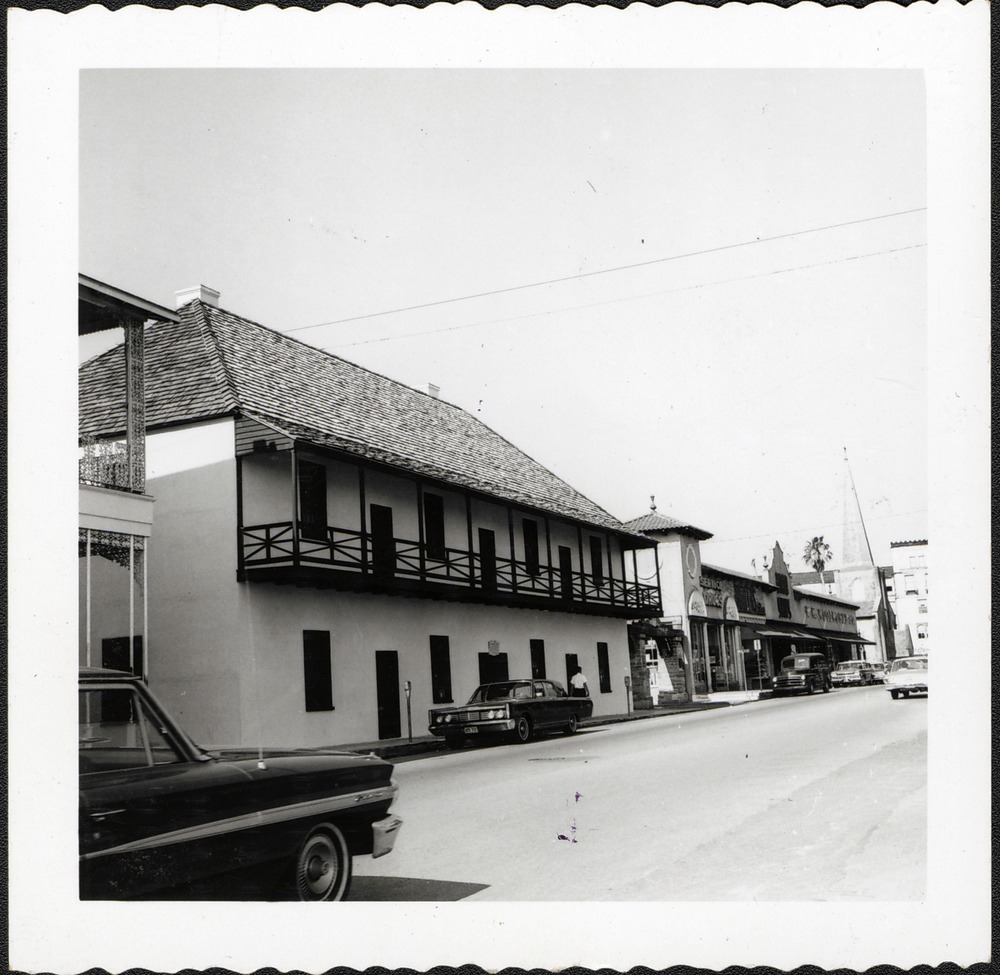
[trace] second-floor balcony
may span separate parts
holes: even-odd
[[[566,565],[532,565],[509,557],[448,547],[432,554],[417,540],[379,538],[371,533],[330,527],[293,530],[293,522],[285,521],[242,527],[240,579],[314,586],[346,590],[390,593],[625,618],[658,617],[661,613],[658,586],[625,578],[624,560],[621,576],[588,574]]]

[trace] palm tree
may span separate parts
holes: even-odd
[[[833,558],[833,554],[823,536],[814,536],[806,545],[803,556],[804,561],[816,571],[822,573],[827,563]]]

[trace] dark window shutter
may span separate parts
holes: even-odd
[[[441,496],[425,492],[423,496],[425,540],[427,557],[440,561],[444,561],[446,557],[444,518],[444,500]]]
[[[590,536],[591,563],[593,580],[596,587],[601,588],[604,584],[604,564],[603,547],[601,539],[595,536]]]
[[[597,642],[597,650],[600,691],[603,693],[610,693],[612,689],[610,672],[608,644],[604,642]]]
[[[444,635],[430,635],[430,646],[432,689],[433,702],[437,704],[453,702],[450,666],[450,644],[449,637]]]
[[[532,576],[538,575],[540,570],[538,525],[536,521],[527,518],[522,520],[525,560],[525,571]]]
[[[305,705],[305,711],[316,711],[333,710],[330,632],[317,630],[303,630],[303,650]]]
[[[543,679],[546,677],[545,656],[544,641],[541,639],[530,639],[530,645],[531,667],[531,675],[533,679]]]
[[[326,469],[323,465],[299,459],[298,464],[299,495],[301,532],[304,537],[319,540],[327,540],[327,492]]]

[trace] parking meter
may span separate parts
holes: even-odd
[[[403,683],[406,700],[408,735],[408,741],[412,741],[412,728],[411,705],[411,682],[407,680]]]

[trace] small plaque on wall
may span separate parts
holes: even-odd
[[[500,645],[499,641],[495,640],[489,640],[488,643],[488,651],[489,655],[494,656],[499,655],[500,651]]]

